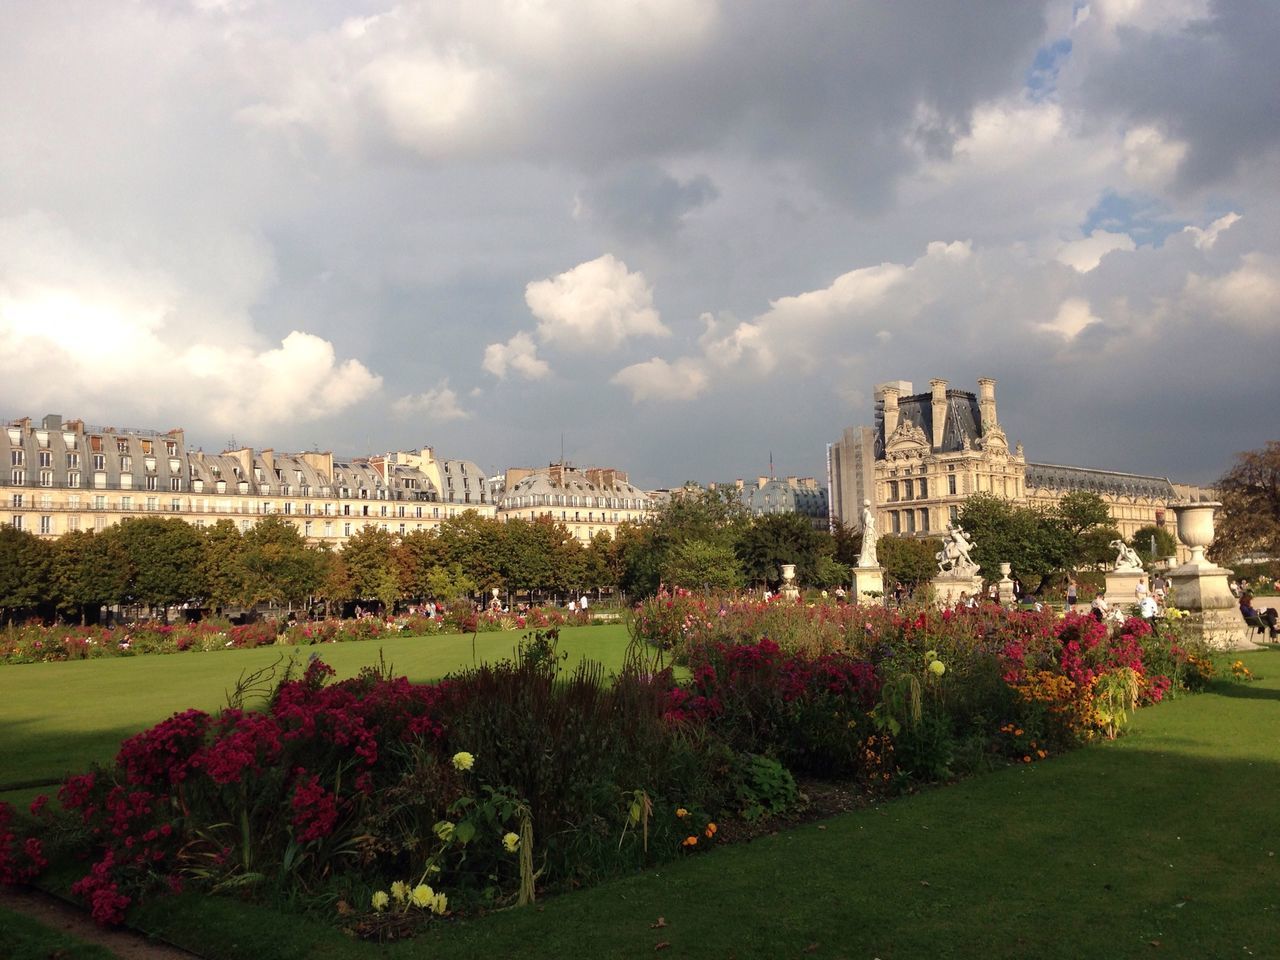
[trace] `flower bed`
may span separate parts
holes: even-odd
[[[438,634],[507,631],[594,623],[587,614],[568,614],[555,608],[536,608],[521,614],[475,613],[468,607],[435,618],[413,615],[384,620],[376,617],[293,622],[268,620],[242,625],[213,621],[174,625],[151,623],[117,627],[44,626],[34,623],[0,630],[0,664],[30,663],[163,653],[250,648],[275,644],[295,646],[365,640],[394,635],[424,636]]]
[[[566,889],[673,857],[695,855],[722,841],[725,825],[787,812],[802,800],[792,772],[839,781],[867,796],[976,771],[1001,762],[1034,763],[1100,735],[1115,736],[1134,708],[1205,682],[1205,662],[1134,619],[1112,628],[1087,618],[989,610],[902,615],[851,608],[820,614],[788,604],[749,616],[768,616],[790,639],[720,635],[728,610],[680,637],[692,680],[680,685],[635,647],[621,674],[607,681],[598,665],[584,664],[562,677],[553,634],[527,636],[515,661],[482,666],[435,683],[415,684],[370,669],[355,679],[330,684],[331,670],[314,658],[302,677],[285,677],[260,710],[186,711],[123,743],[113,765],[69,779],[60,792],[61,814],[42,805],[38,836],[0,835],[0,876],[29,877],[49,854],[86,856],[90,865],[74,888],[103,922],[118,922],[132,901],[191,884],[208,891],[338,906],[338,922],[358,936],[399,938],[440,917],[532,901],[540,889]]]

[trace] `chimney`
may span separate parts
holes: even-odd
[[[998,424],[996,409],[995,390],[996,380],[989,378],[980,378],[978,382],[979,390],[979,402],[981,422],[981,431],[983,435],[996,428]]]
[[[946,397],[947,381],[940,379],[934,379],[929,382],[932,389],[931,407],[932,411],[932,446],[935,451],[942,448],[948,406]]]
[[[62,426],[62,419],[60,415],[56,414],[48,414],[43,418],[42,425],[43,429],[48,430],[60,430]]]
[[[558,487],[563,485],[563,464],[557,463],[549,466],[548,474],[550,482],[553,486]]]
[[[311,451],[313,452],[304,452],[300,455],[302,460],[313,468],[323,479],[326,485],[332,483],[333,471],[333,458],[331,452]]]
[[[899,418],[899,408],[898,404],[900,387],[893,385],[883,385],[884,436],[886,442],[897,429]]]

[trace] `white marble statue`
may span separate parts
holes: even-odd
[[[868,498],[864,503],[864,509],[862,515],[862,544],[857,567],[864,568],[871,568],[878,567],[876,544],[877,535],[874,511],[871,508],[871,503]]]
[[[955,576],[975,576],[979,566],[972,560],[970,552],[974,546],[962,528],[949,526],[942,550],[934,555],[939,565],[939,574],[949,574]]]
[[[1121,539],[1111,540],[1109,546],[1117,551],[1117,556],[1113,566],[1117,572],[1135,572],[1143,569],[1141,560],[1134,550]]]

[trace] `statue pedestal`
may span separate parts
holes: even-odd
[[[1106,587],[1106,598],[1112,607],[1127,612],[1128,608],[1138,603],[1136,589],[1138,582],[1146,582],[1146,573],[1141,570],[1113,570],[1105,573]]]
[[[959,601],[961,593],[967,593],[969,597],[981,600],[982,596],[983,582],[981,576],[971,575],[940,574],[931,581],[934,593],[934,600],[938,605],[950,606]]]
[[[1239,611],[1238,602],[1228,587],[1228,571],[1205,561],[1194,560],[1170,572],[1171,594],[1168,603],[1187,612],[1188,616],[1180,622],[1194,635],[1214,649],[1225,650],[1263,649],[1250,639],[1250,632]]]
[[[878,566],[870,567],[853,567],[853,595],[857,603],[864,604],[882,602],[884,591],[883,569]]]

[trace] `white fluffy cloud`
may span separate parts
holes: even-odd
[[[92,246],[46,215],[30,214],[0,221],[0,381],[26,404],[46,408],[60,406],[86,416],[86,405],[151,418],[159,415],[192,428],[259,430],[283,424],[313,421],[345,411],[380,390],[381,379],[355,359],[339,360],[332,342],[295,329],[273,347],[253,331],[250,317],[244,308],[210,302],[184,286],[181,278]]]
[[[1132,237],[1126,234],[1109,232],[1105,230],[1094,230],[1086,237],[1066,243],[1058,252],[1056,258],[1061,262],[1083,273],[1096,269],[1104,256],[1114,250],[1134,250],[1136,245]]]
[[[694,399],[706,390],[708,383],[707,375],[698,362],[689,358],[682,358],[671,364],[661,358],[655,357],[647,361],[631,365],[617,372],[612,378],[612,382],[630,391],[633,402],[679,402]]]
[[[396,414],[402,417],[421,417],[434,422],[469,419],[472,414],[461,407],[457,393],[449,385],[448,379],[444,379],[434,387],[421,393],[402,396],[395,401],[392,406]]]
[[[538,321],[537,333],[542,341],[570,351],[615,350],[630,338],[644,336],[665,337],[671,335],[653,305],[651,288],[642,273],[629,271],[626,264],[608,253],[548,279],[528,283],[524,299]]]
[[[521,331],[512,336],[506,343],[494,343],[487,346],[482,364],[484,369],[500,379],[505,379],[508,370],[514,371],[527,380],[541,379],[549,375],[551,371],[548,363],[537,356],[537,346],[528,332]]]

